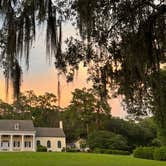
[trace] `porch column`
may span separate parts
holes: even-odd
[[[24,135],[22,135],[21,147],[21,151],[24,151]]]
[[[10,151],[13,151],[13,135],[10,135]]]
[[[36,151],[36,145],[35,134],[33,134],[33,143],[32,141],[33,147],[33,151]]]

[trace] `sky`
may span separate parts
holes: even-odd
[[[21,92],[24,92],[28,90],[32,90],[38,95],[43,94],[47,92],[53,93],[57,95],[57,71],[54,66],[53,64],[54,60],[49,64],[46,60],[45,42],[45,38],[44,27],[40,27],[38,30],[37,37],[36,35],[36,40],[30,52],[30,64],[29,69],[27,72],[24,62],[24,60],[21,61],[23,68],[23,76],[22,81]],[[71,100],[72,96],[71,92],[76,88],[80,88],[80,89],[84,87],[89,88],[91,85],[87,81],[87,71],[85,67],[80,66],[80,68],[76,77],[75,77],[73,82],[69,83],[66,82],[65,76],[61,76],[60,78],[61,84],[61,106],[64,107],[68,106]],[[112,110],[111,112],[113,116],[118,116],[123,118],[126,115],[122,108],[120,103],[120,99],[119,98],[117,99],[113,99],[109,101],[111,108],[112,106]],[[72,36],[76,36],[77,32],[71,24],[67,23],[63,26],[63,41],[65,41],[68,37]],[[0,77],[0,99],[4,100],[4,102],[6,98],[5,95],[5,81],[1,70]],[[10,88],[9,95],[9,102],[12,97],[11,89]],[[65,45],[63,45],[63,49],[65,49]]]

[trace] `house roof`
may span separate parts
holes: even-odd
[[[0,131],[35,131],[35,129],[32,121],[30,120],[0,120]],[[15,125],[18,125],[18,127],[16,130]]]
[[[44,128],[39,127],[35,128],[36,132],[36,136],[39,137],[65,137],[65,135],[63,129],[59,128]]]

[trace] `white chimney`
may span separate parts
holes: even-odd
[[[61,120],[59,123],[59,128],[62,129],[63,129],[63,122]]]

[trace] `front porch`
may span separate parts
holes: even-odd
[[[21,134],[23,135],[9,134],[1,134],[0,137],[0,151],[12,151],[10,152],[17,151],[15,152],[24,151],[36,151],[36,147],[35,134],[31,135],[25,135]]]

